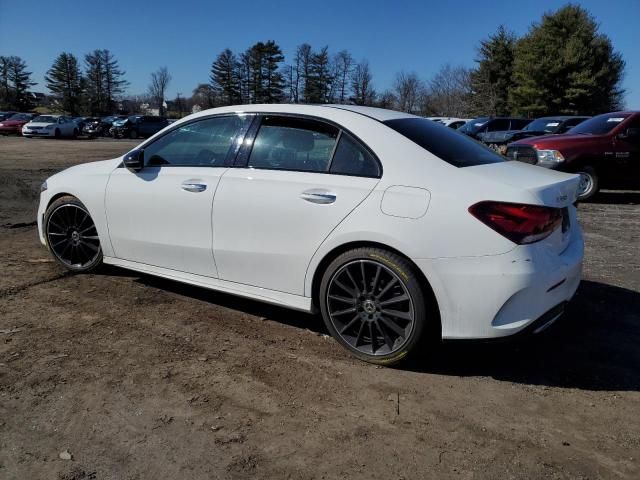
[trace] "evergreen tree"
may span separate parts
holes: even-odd
[[[85,56],[86,72],[87,94],[89,105],[89,109],[93,115],[98,115],[112,113],[115,109],[116,98],[121,95],[128,84],[128,82],[122,78],[125,72],[121,71],[117,61],[109,50],[95,50]]]
[[[480,42],[479,56],[476,60],[478,67],[471,74],[471,86],[474,93],[472,100],[472,109],[475,115],[486,115],[501,116],[510,115],[509,94],[513,87],[512,75],[517,37],[503,26],[500,26],[495,34]]]
[[[27,71],[27,65],[20,57],[14,56],[0,56],[0,108],[12,110],[21,110],[23,111],[32,109],[32,98],[29,92],[30,87],[37,83],[31,81],[31,72]]]
[[[82,101],[82,78],[77,58],[73,54],[64,52],[58,56],[45,76],[46,85],[51,92],[56,98],[60,107],[63,111],[75,116],[80,112]]]
[[[240,102],[240,74],[241,70],[240,65],[234,53],[230,49],[226,49],[221,52],[213,63],[211,69],[210,81],[211,85],[218,93],[225,105],[233,105]]]
[[[276,103],[282,100],[283,96],[284,82],[284,78],[280,70],[280,64],[284,61],[284,57],[280,48],[274,41],[267,41],[266,43],[258,42],[247,50],[242,56],[242,62],[246,75],[246,89],[249,103]]]
[[[305,85],[306,101],[310,103],[324,103],[328,102],[331,88],[332,78],[330,70],[330,60],[327,45],[318,52],[312,53],[309,64],[307,77],[305,79]]]
[[[513,74],[515,85],[510,96],[512,108],[516,113],[531,116],[539,116],[549,114],[595,114],[618,109],[622,103],[624,92],[621,86],[625,63],[620,54],[614,50],[610,40],[606,35],[599,33],[596,21],[585,9],[577,5],[568,5],[553,13],[544,14],[540,24],[534,24],[528,34],[517,43]]]

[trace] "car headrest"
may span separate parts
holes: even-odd
[[[311,151],[314,147],[315,142],[313,134],[311,131],[294,129],[290,129],[285,133],[283,140],[283,146],[286,148],[298,151]]]

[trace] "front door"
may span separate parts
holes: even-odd
[[[214,203],[214,250],[220,278],[225,280],[303,296],[306,270],[314,253],[326,237],[358,204],[362,202],[377,184],[380,173],[379,164],[373,155],[354,139],[333,125],[305,118],[267,115],[263,117],[248,158],[239,168],[229,169],[221,179]]]
[[[212,202],[220,179],[233,159],[237,137],[251,120],[246,116],[231,115],[207,118],[182,125],[144,146],[144,168],[137,173],[124,168],[115,169],[108,182],[105,201],[110,239],[117,258],[123,259],[194,274],[217,277],[217,271],[212,249]]]

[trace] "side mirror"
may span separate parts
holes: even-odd
[[[123,162],[125,167],[130,170],[137,172],[143,169],[144,163],[144,149],[135,149],[125,155]]]

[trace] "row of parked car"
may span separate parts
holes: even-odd
[[[593,117],[581,116],[551,116],[533,120],[507,117],[482,117],[470,120],[445,117],[434,117],[430,119],[453,128],[486,144],[509,159],[580,175],[578,200],[586,200],[594,196],[602,188],[625,189],[640,189],[640,112],[623,111],[609,113]]]
[[[157,116],[135,115],[130,116],[118,115],[103,117],[72,117],[63,115],[49,114],[40,115],[31,113],[11,112],[0,112],[0,134],[7,135],[13,134],[22,135],[28,138],[35,137],[75,138],[79,136],[86,136],[90,138],[96,138],[102,136],[108,136],[118,138],[133,138],[148,137],[156,133],[168,125],[170,121],[166,118]]]

